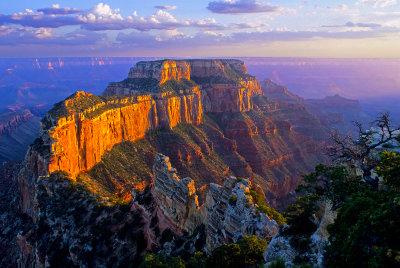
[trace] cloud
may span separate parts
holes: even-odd
[[[380,24],[372,23],[354,23],[350,21],[346,23],[345,26],[350,27],[355,27],[370,28],[374,28],[381,27],[381,25]]]
[[[382,8],[390,6],[395,5],[397,4],[397,0],[360,0],[355,3],[356,6],[371,6],[375,8]]]
[[[17,25],[33,27],[38,28],[56,28],[64,26],[76,25],[80,24],[76,17],[63,14],[46,14],[42,11],[35,11],[27,9],[23,12],[15,13],[11,15],[0,15],[0,25],[11,24],[17,24]],[[53,9],[60,9],[58,8],[50,8]]]
[[[189,47],[193,49],[198,48],[204,49],[208,47],[228,47],[238,45],[243,45],[256,44],[261,46],[275,42],[290,42],[329,39],[333,40],[344,39],[352,39],[354,40],[381,37],[399,33],[399,28],[388,28],[382,27],[370,29],[365,28],[362,32],[349,27],[343,29],[325,30],[292,31],[285,29],[279,30],[247,32],[238,32],[230,34],[225,34],[212,31],[202,31],[192,36],[182,34],[178,32],[170,37],[161,38],[157,35],[153,35],[149,33],[135,31],[129,34],[121,33],[117,36],[115,46],[120,48],[141,47],[145,42],[146,48],[157,49],[167,49],[171,48],[178,49],[185,49]]]
[[[373,23],[356,23],[349,21],[348,22],[342,25],[324,25],[320,27],[331,28],[347,27],[350,28],[377,28],[382,26],[381,24]]]
[[[80,25],[82,29],[93,31],[134,29],[139,31],[162,30],[175,30],[179,28],[196,28],[222,31],[244,29],[265,27],[267,24],[236,23],[230,24],[218,24],[215,19],[209,18],[198,20],[179,20],[165,10],[159,9],[152,15],[145,17],[138,16],[135,11],[131,15],[124,17],[120,14],[120,9],[113,9],[108,5],[103,3],[99,3],[91,9],[84,12],[72,13],[73,8],[61,8],[57,5],[36,11],[28,10],[11,15],[0,15],[0,25],[11,24],[37,28],[58,28],[63,26]],[[66,13],[64,13],[59,10],[70,10]]]
[[[61,7],[57,4],[53,4],[51,7],[38,9],[38,10],[36,11],[41,12],[46,15],[67,15],[81,13],[82,11],[82,10],[74,8],[67,8],[69,7],[63,8],[59,8]]]
[[[349,11],[349,9],[347,5],[345,4],[339,4],[338,6],[334,7],[328,7],[328,9],[332,10],[334,12],[339,13]]]
[[[154,6],[154,8],[162,10],[173,10],[177,8],[177,6],[170,6],[156,5],[158,6]]]
[[[47,28],[29,29],[21,27],[12,27],[0,26],[0,45],[18,46],[21,45],[33,45],[56,46],[62,46],[93,45],[106,40],[106,35],[93,32],[84,31],[80,30],[71,32],[64,35],[58,35],[54,34],[53,30]]]
[[[213,1],[208,4],[207,9],[214,13],[225,14],[234,14],[257,13],[272,13],[281,12],[284,8],[277,6],[272,6],[271,4],[264,2],[253,0],[240,0],[236,1],[232,0],[221,0],[219,1]]]

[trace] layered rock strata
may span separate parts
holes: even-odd
[[[168,157],[158,153],[155,159],[153,171],[154,180],[153,193],[156,202],[166,216],[172,220],[179,228],[191,233],[198,227],[203,224],[205,225],[206,243],[206,249],[210,251],[222,243],[229,243],[236,242],[242,235],[256,235],[263,238],[272,237],[278,230],[278,224],[263,213],[259,212],[250,194],[252,183],[246,179],[239,180],[232,176],[227,178],[222,185],[211,183],[207,193],[205,202],[200,208],[199,206],[193,179],[188,178],[180,179],[176,174],[176,170],[172,167]]]
[[[160,61],[146,62],[141,62],[137,63],[135,67],[131,68],[129,73],[128,78],[153,78],[158,80],[161,84],[168,80],[175,80],[180,81],[178,80],[185,79],[190,80],[190,68],[189,64],[185,61],[165,60]]]
[[[251,97],[261,93],[261,89],[257,79],[252,76],[247,74],[246,68],[243,62],[238,60],[162,60],[164,61],[146,62],[139,62],[130,71],[127,79],[118,83],[110,83],[104,92],[104,95],[121,95],[134,94],[139,92],[148,91],[151,84],[152,79],[156,80],[160,86],[170,80],[180,81],[181,80],[191,80],[200,85],[202,101],[205,112],[219,113],[228,111],[237,112],[250,110],[252,107]],[[142,88],[137,86],[138,81],[146,85]]]
[[[200,124],[203,111],[198,90],[192,94],[177,96],[168,96],[158,99],[151,95],[145,95],[102,102],[81,112],[70,110],[69,115],[55,120],[48,114],[46,119],[55,123],[48,131],[42,128],[42,136],[48,134],[47,145],[50,145],[51,155],[48,165],[48,169],[41,172],[38,176],[45,176],[50,173],[59,170],[68,172],[72,177],[76,177],[79,173],[90,169],[99,161],[106,150],[110,150],[114,145],[123,141],[135,141],[143,138],[148,130],[160,127],[171,129],[181,122],[196,125]],[[79,92],[74,96],[74,100],[84,97],[92,98],[90,93]],[[114,106],[99,113],[93,117],[88,116],[105,106]],[[64,104],[69,110],[68,99]]]
[[[40,139],[36,142],[38,150],[29,149],[27,163],[32,163],[34,172],[30,175],[26,174],[21,175],[21,186],[33,185],[32,178],[40,176],[46,176],[55,171],[66,171],[73,179],[80,173],[90,170],[94,165],[100,161],[105,151],[110,150],[114,145],[124,141],[136,141],[143,138],[147,131],[158,128],[165,128],[170,129],[181,123],[200,125],[202,118],[203,110],[217,112],[230,111],[234,112],[248,110],[252,108],[251,96],[261,93],[257,79],[247,74],[243,62],[235,60],[204,60],[182,61],[165,60],[153,62],[141,62],[131,69],[128,79],[135,79],[135,90],[127,90],[130,96],[122,97],[108,96],[126,93],[127,89],[123,87],[124,83],[108,87],[104,93],[109,97],[100,97],[84,92],[77,92],[63,102],[57,104],[46,116],[42,122]],[[159,83],[153,88],[148,88],[146,83],[142,85],[143,79],[155,79]],[[189,81],[192,76],[205,83],[204,86]],[[182,80],[186,81],[182,84],[165,85],[170,81],[177,83]],[[212,83],[213,79],[223,82]],[[33,177],[25,181],[26,176]],[[32,195],[27,196],[32,199]]]
[[[168,217],[180,228],[190,232],[193,232],[195,228],[201,224],[202,220],[200,213],[200,206],[199,208],[198,198],[193,180],[189,178],[180,179],[177,175],[176,169],[172,168],[169,158],[161,154],[157,154],[155,160],[153,168],[153,175],[154,189],[153,194],[156,202],[164,214]]]

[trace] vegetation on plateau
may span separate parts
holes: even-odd
[[[140,267],[145,268],[154,268],[181,267],[200,268],[213,267],[218,268],[233,267],[257,267],[263,263],[263,254],[267,246],[266,240],[257,238],[254,234],[253,236],[244,236],[235,243],[229,244],[223,244],[214,249],[208,258],[204,252],[197,252],[185,260],[178,256],[167,256],[163,253],[154,254],[150,253],[146,255]]]
[[[194,81],[185,79],[180,79],[179,81],[175,80],[168,80],[164,82],[164,83],[160,85],[158,80],[154,78],[128,78],[120,82],[123,85],[132,89],[145,93],[158,93],[171,92],[176,94],[187,93],[188,89],[189,90],[198,85]]]

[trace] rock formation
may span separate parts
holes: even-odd
[[[88,238],[79,236],[81,226],[75,218],[84,210],[84,222],[92,227],[89,238],[97,243],[95,225],[106,226],[118,231],[107,238],[115,240],[119,248],[128,248],[131,256],[138,256],[145,251],[168,247],[175,253],[187,246],[192,253],[202,245],[209,251],[222,243],[233,243],[242,235],[255,234],[263,238],[271,237],[277,230],[276,222],[260,211],[249,193],[252,188],[263,189],[272,206],[282,208],[289,202],[293,190],[301,180],[300,174],[309,171],[320,160],[319,145],[312,137],[298,133],[287,116],[294,111],[262,95],[257,79],[247,74],[243,62],[232,60],[190,60],[180,61],[140,62],[130,70],[129,77],[123,81],[110,84],[101,97],[80,91],[54,106],[42,121],[40,135],[27,152],[24,164],[18,175],[21,211],[29,216],[33,223],[32,233],[26,232],[18,240],[22,249],[30,252],[24,260],[35,258],[42,261],[49,257],[44,252],[31,253],[40,247],[32,241],[36,235],[42,235],[41,245],[49,246],[46,237],[53,243],[59,242],[65,230],[82,240],[78,243],[73,237],[62,239],[63,251],[74,265],[80,265],[83,259],[78,254]],[[140,219],[139,243],[123,235],[127,228],[117,224],[120,215],[109,224],[107,207],[99,213],[96,202],[109,206],[130,200],[133,191],[132,212],[125,222],[130,224]],[[72,206],[63,216],[58,214],[66,202]],[[100,243],[93,246],[100,255],[106,247]],[[51,230],[44,237],[41,232],[48,224]],[[83,192],[86,196],[76,201],[73,197]],[[68,197],[62,193],[78,189]],[[67,224],[57,223],[61,217]],[[189,244],[179,244],[182,238]],[[238,181],[234,176],[247,178]],[[76,205],[80,209],[75,213]]]
[[[256,235],[262,238],[271,238],[278,230],[278,224],[263,213],[259,212],[250,194],[252,183],[247,179],[238,180],[234,177],[228,177],[221,186],[212,182],[207,193],[205,203],[199,208],[198,199],[193,180],[189,178],[180,179],[176,174],[176,170],[172,167],[168,157],[158,153],[155,160],[153,169],[154,183],[153,195],[156,202],[166,217],[170,219],[175,223],[177,227],[191,233],[203,223],[206,227],[205,231],[206,239],[206,248],[209,252],[220,244],[236,242],[242,235]]]
[[[250,194],[252,184],[249,180],[245,179],[239,181],[234,177],[229,177],[224,181],[222,186],[215,184],[211,184],[209,192],[208,191],[205,204],[206,216],[206,231],[207,237],[206,244],[209,251],[223,243],[231,243],[236,242],[242,235],[256,235],[260,238],[271,238],[278,230],[278,224],[273,220],[269,218],[266,214],[259,212]]]
[[[0,114],[0,164],[6,161],[15,161],[23,159],[30,144],[39,136],[40,120],[35,116],[28,110],[23,110],[25,111],[20,111]]]
[[[304,99],[299,96],[288,91],[286,87],[276,84],[270,79],[266,79],[261,82],[261,87],[264,94],[266,96],[274,100],[275,100],[287,103],[292,103],[299,104],[304,103]]]
[[[105,95],[128,94],[132,94],[145,91],[154,86],[152,79],[156,80],[158,85],[162,85],[169,80],[181,81],[179,80],[192,80],[201,86],[201,97],[204,109],[207,112],[219,113],[227,111],[237,112],[242,111],[247,111],[252,108],[251,97],[261,93],[260,85],[255,77],[247,74],[246,67],[242,61],[234,60],[162,60],[164,61],[146,62],[139,62],[130,71],[127,79],[118,83],[111,83],[104,92]],[[136,83],[140,82],[146,85],[143,87],[138,87]]]
[[[195,228],[199,226],[202,222],[202,218],[200,214],[200,209],[193,180],[189,178],[180,179],[177,175],[176,169],[172,168],[169,158],[161,154],[157,154],[154,163],[153,171],[154,189],[154,199],[164,214],[168,217],[180,228],[186,231],[193,232]]]
[[[190,67],[188,63],[184,61],[166,60],[160,60],[162,61],[144,62],[138,62],[135,67],[131,68],[129,73],[128,78],[153,78],[158,80],[161,84],[169,80],[175,80],[180,81],[178,80],[185,79],[190,80]]]
[[[73,100],[77,102],[92,98],[91,94],[79,92],[63,103],[68,110],[68,116],[57,119],[52,118],[51,112],[46,116],[47,121],[53,122],[54,126],[47,130],[43,127],[41,133],[49,135],[48,144],[51,148],[51,156],[47,173],[38,175],[43,176],[57,170],[67,171],[73,178],[82,171],[88,170],[98,162],[106,150],[110,150],[115,144],[128,140],[135,141],[144,137],[146,131],[159,127],[172,128],[181,123],[200,125],[203,111],[198,90],[192,94],[177,96],[167,96],[161,99],[157,99],[150,95],[144,95],[101,102],[97,103],[95,107],[90,107],[82,112],[75,111],[69,101]],[[92,116],[93,112],[98,114]]]
[[[329,235],[327,228],[328,225],[333,223],[337,215],[337,211],[332,210],[332,204],[328,201],[322,202],[320,210],[314,215],[317,228],[315,232],[309,237],[303,238],[305,241],[309,241],[309,245],[305,248],[307,250],[296,248],[294,243],[290,241],[295,238],[289,235],[285,235],[281,232],[277,233],[270,242],[264,254],[264,258],[267,264],[279,259],[284,260],[286,267],[293,267],[298,259],[307,259],[318,267],[323,267],[323,256],[325,252],[328,241]]]

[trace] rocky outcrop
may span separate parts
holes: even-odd
[[[160,61],[144,62],[138,62],[135,67],[131,68],[129,73],[128,78],[153,78],[158,80],[161,84],[168,80],[175,80],[180,81],[178,80],[185,79],[190,80],[190,68],[189,64],[185,61],[165,60]]]
[[[114,145],[124,141],[135,141],[144,137],[147,131],[157,128],[172,128],[181,123],[186,123],[196,125],[200,124],[203,112],[199,92],[194,90],[193,93],[188,95],[166,96],[162,98],[150,95],[133,96],[120,99],[104,100],[90,94],[82,92],[78,92],[65,101],[59,104],[49,112],[42,122],[40,138],[33,144],[26,155],[25,166],[20,172],[19,181],[20,188],[23,193],[21,197],[21,204],[22,210],[30,215],[34,215],[34,209],[35,182],[39,176],[47,176],[55,171],[66,171],[73,179],[80,173],[88,170],[98,163],[105,152],[111,149]],[[96,103],[84,109],[79,109],[88,104]]]
[[[190,60],[186,61],[190,64],[190,69],[192,76],[201,77],[212,77],[210,76],[219,77],[225,77],[228,71],[232,70],[238,73],[244,74],[248,73],[246,67],[243,61],[231,59],[223,59],[219,60],[219,59],[214,60],[210,59],[208,60]]]
[[[198,201],[198,198],[193,180],[189,178],[180,179],[177,175],[176,169],[172,168],[169,158],[161,154],[157,154],[155,160],[153,168],[154,187],[153,191],[155,200],[162,212],[174,222],[179,228],[192,233],[202,222],[202,218],[200,214],[200,209]]]
[[[203,87],[191,86],[178,92],[146,92],[146,86],[141,89],[142,93],[131,97],[104,99],[82,92],[78,92],[54,108],[47,114],[41,129],[41,142],[46,146],[50,146],[50,152],[46,155],[40,154],[45,160],[44,168],[36,176],[46,176],[52,172],[60,170],[68,172],[74,178],[80,173],[88,170],[98,163],[105,151],[110,150],[114,145],[123,141],[135,141],[144,137],[147,131],[160,127],[170,129],[181,123],[200,125],[203,111],[220,112],[230,111],[235,112],[246,111],[252,108],[251,96],[261,93],[257,79],[246,74],[246,70],[243,63],[235,60],[185,61],[177,61],[167,60],[153,62],[140,62],[130,71],[129,78],[148,78],[157,79],[160,85],[170,80],[190,79],[191,73],[197,77],[208,79],[210,75],[232,81],[237,81],[231,84],[211,84]],[[117,93],[106,88],[105,93]]]
[[[256,235],[263,238],[272,237],[278,230],[278,224],[263,213],[259,211],[250,194],[252,183],[246,179],[239,180],[234,177],[229,177],[224,181],[222,185],[211,183],[207,193],[205,202],[200,209],[193,180],[189,178],[180,179],[176,174],[176,170],[172,167],[168,157],[158,153],[155,160],[153,171],[154,180],[153,195],[156,202],[161,209],[165,216],[172,220],[178,227],[190,233],[201,225],[205,225],[206,245],[206,250],[210,251],[222,243],[231,243],[236,242],[242,235]],[[260,188],[256,190],[263,192]]]
[[[278,259],[282,259],[285,263],[286,267],[292,267],[296,265],[299,260],[308,260],[308,262],[316,265],[316,267],[323,267],[323,258],[328,242],[329,234],[327,230],[327,226],[333,223],[337,215],[337,211],[332,210],[332,206],[329,200],[321,203],[321,209],[314,215],[317,228],[315,232],[309,237],[303,237],[303,242],[308,240],[309,246],[300,249],[295,247],[296,243],[291,242],[292,239],[300,239],[298,238],[294,238],[290,235],[286,235],[282,232],[277,233],[272,239],[268,245],[264,254],[264,258],[267,264],[277,260]]]
[[[229,177],[224,181],[222,185],[212,184],[206,198],[205,207],[207,219],[206,222],[206,248],[210,251],[222,243],[231,243],[236,242],[242,235],[256,235],[260,238],[271,238],[278,230],[278,224],[263,213],[258,210],[250,194],[252,184],[248,179],[238,180],[234,177]]]
[[[139,62],[130,71],[127,79],[118,83],[110,83],[103,95],[130,94],[141,92],[151,91],[155,85],[151,79],[156,80],[159,86],[170,80],[179,81],[184,79],[196,82],[200,87],[203,106],[206,112],[222,113],[228,111],[235,112],[251,110],[252,106],[251,97],[262,93],[257,78],[247,74],[246,68],[243,62],[238,60],[161,60],[163,61],[145,62]],[[139,87],[137,83],[143,83],[144,87]]]
[[[67,172],[74,178],[81,172],[88,170],[99,162],[104,152],[111,149],[114,145],[123,141],[135,141],[143,138],[148,130],[160,127],[171,129],[180,123],[185,123],[197,125],[201,123],[202,109],[199,93],[195,91],[192,95],[168,96],[158,99],[150,95],[146,95],[99,103],[97,108],[91,108],[87,111],[70,113],[67,117],[60,118],[48,131],[42,128],[42,135],[49,135],[48,141],[51,148],[48,171],[38,175],[43,176],[60,169]],[[88,93],[78,92],[73,98],[78,99],[82,97],[92,97]],[[89,116],[105,106],[111,106],[93,117]],[[51,113],[47,116],[47,120],[52,120]],[[64,103],[68,108],[68,100]]]

